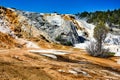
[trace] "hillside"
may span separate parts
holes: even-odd
[[[72,45],[76,43],[77,43],[81,42],[79,41],[79,37],[76,31],[76,27],[74,26],[76,26],[72,21],[72,17],[70,15],[66,15],[50,14],[43,14],[28,12],[21,11],[19,10],[1,7],[0,6],[0,10],[1,14],[0,13],[1,21],[1,30],[3,33],[11,35],[12,37],[16,39],[21,38],[27,39],[34,38],[38,38],[38,40],[41,35],[46,41],[51,43],[52,42],[60,44],[59,43],[66,45]]]
[[[89,55],[88,54],[85,49],[92,40],[94,40],[93,34],[94,32],[95,24],[91,23],[89,23],[84,19],[80,19],[78,16],[70,14],[47,13],[43,13],[29,12],[20,10],[13,8],[6,8],[1,6],[0,9],[0,67],[0,80],[119,80],[120,76],[120,35],[116,33],[120,30],[116,27],[113,32],[109,32],[106,39],[104,43],[104,47],[111,49],[109,50],[116,53],[114,57],[106,58],[99,58],[93,57]],[[114,31],[116,30],[117,32]]]
[[[0,30],[5,34],[7,34],[11,36],[15,39],[21,40],[21,38],[27,40],[32,40],[30,39],[34,38],[40,41],[39,39],[42,39],[49,43],[55,43],[69,46],[73,46],[75,44],[82,42],[84,42],[85,39],[84,38],[92,37],[92,34],[91,34],[89,29],[82,24],[83,23],[76,19],[74,15],[62,14],[53,13],[51,14],[35,13],[31,12],[27,12],[15,9],[8,8],[2,7],[0,7],[0,13],[1,11],[0,17],[1,17],[0,21],[1,25],[1,29]],[[92,30],[94,28],[93,26]]]

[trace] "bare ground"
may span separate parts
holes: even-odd
[[[58,58],[56,59],[55,59],[40,55],[45,53],[36,53],[38,54],[30,53],[29,54],[28,49],[16,49],[4,50],[0,50],[0,80],[119,80],[120,78],[120,64],[117,64],[116,61],[120,57],[114,57],[106,59],[100,58],[90,57],[92,56],[87,55],[85,51],[76,49],[73,49],[69,48],[71,49],[66,50],[71,52],[71,54],[61,55],[54,55]],[[50,54],[49,52],[48,54]]]

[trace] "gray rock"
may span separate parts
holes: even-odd
[[[55,20],[51,20],[51,22],[50,22],[45,18],[42,17],[46,14],[42,14],[42,15],[38,13],[34,13],[19,11],[17,11],[18,13],[28,18],[30,23],[36,27],[36,28],[44,33],[46,33],[46,34],[42,34],[47,40],[52,42],[64,44],[66,45],[72,43],[70,44],[74,44],[79,43],[79,37],[76,31],[75,25],[71,22],[69,21],[63,20],[62,24],[61,25],[57,25],[59,24],[59,20],[58,22]],[[62,39],[60,40],[56,40],[57,36],[58,37],[60,36],[61,36],[60,38]],[[57,16],[61,18],[62,21],[62,17],[61,16],[63,15],[58,15],[56,14]],[[52,14],[49,15],[53,15],[51,16],[56,17]],[[48,36],[46,36],[47,33]]]

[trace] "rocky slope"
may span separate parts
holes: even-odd
[[[21,38],[24,39],[35,38],[39,38],[41,35],[46,41],[50,42],[59,43],[65,45],[72,45],[80,42],[81,41],[79,36],[77,32],[78,29],[86,33],[85,34],[87,37],[88,35],[84,28],[81,28],[78,23],[75,19],[73,15],[61,15],[56,13],[48,14],[39,13],[27,12],[22,11],[14,9],[2,7],[0,7],[0,31],[5,34],[7,34],[14,38],[15,39]]]
[[[36,38],[41,39],[41,37],[48,42],[57,43],[64,44],[62,45],[67,45],[72,46],[70,45],[76,44],[82,42],[84,42],[87,38],[92,37],[92,35],[88,27],[85,27],[81,21],[76,19],[74,15],[62,14],[61,15],[56,13],[48,14],[39,13],[27,12],[15,9],[8,8],[2,7],[0,7],[0,26],[1,24],[0,31],[3,33],[9,35],[15,39],[19,39],[20,38],[28,40],[28,39],[31,40],[31,38]],[[93,26],[92,30],[94,28]]]
[[[15,9],[8,8],[2,7],[0,7],[0,32],[13,38],[13,40],[15,40],[18,42],[14,42],[22,46],[28,47],[27,46],[34,48],[33,47],[37,48],[40,46],[38,45],[43,45],[47,43],[47,45],[50,43],[56,43],[70,46],[73,45],[78,47],[81,48],[81,46],[85,48],[84,43],[87,45],[85,42],[86,41],[94,40],[93,35],[93,31],[95,26],[92,24],[87,23],[86,20],[84,20],[77,18],[77,16],[66,14],[60,14],[54,13],[48,14],[31,12],[23,11]],[[117,49],[118,47],[119,49],[120,39],[120,35],[118,35],[114,33],[109,33],[107,39],[106,37],[105,45],[115,45]],[[119,30],[117,29],[116,31],[118,32]],[[83,44],[78,44],[78,43],[82,43]],[[35,42],[36,44],[33,43]],[[2,39],[2,36],[1,37]],[[31,41],[33,42],[30,42]]]

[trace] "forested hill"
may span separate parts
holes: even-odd
[[[76,14],[76,16],[78,16],[80,18],[87,18],[87,22],[89,23],[93,23],[96,24],[101,21],[108,24],[110,27],[115,27],[120,29],[120,9],[116,9],[114,10],[110,11],[112,10],[103,11],[89,12],[84,12]]]

